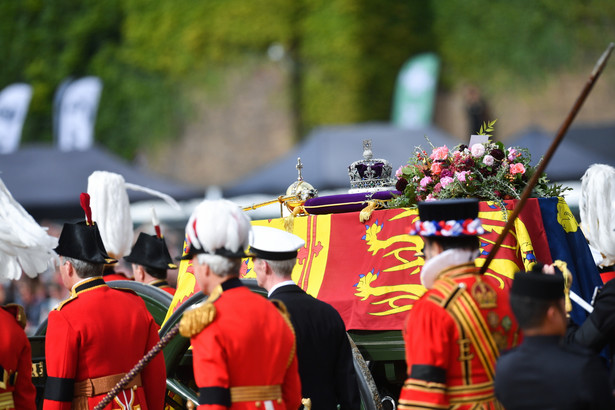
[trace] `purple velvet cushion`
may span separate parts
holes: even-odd
[[[367,202],[371,199],[376,200],[389,200],[395,195],[400,195],[400,191],[380,191],[373,193],[369,192],[348,194],[334,195],[312,198],[307,200],[304,205],[304,209],[310,214],[325,214],[336,213],[355,212],[360,211],[367,206]]]

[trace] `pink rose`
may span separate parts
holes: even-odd
[[[461,171],[455,173],[455,178],[461,182],[466,182],[466,175],[470,172],[468,171]]]
[[[400,166],[395,173],[395,175],[398,179],[401,178],[402,174],[403,166]]]
[[[442,185],[439,181],[434,187],[434,192],[438,193],[440,192],[442,188]]]
[[[440,147],[434,148],[430,157],[433,160],[443,160],[447,158],[449,150],[448,150],[447,146],[444,146]]]
[[[485,157],[483,159],[484,164],[488,166],[492,166],[494,162],[494,157],[490,155],[485,155]]]
[[[474,156],[476,158],[481,157],[485,152],[485,148],[483,144],[481,143],[477,143],[473,145],[472,144],[471,150],[472,156]]]
[[[517,163],[515,164],[511,164],[510,167],[510,173],[514,175],[515,174],[524,174],[525,172],[525,168],[523,164],[521,163]]]
[[[447,176],[442,178],[441,178],[440,182],[443,189],[445,187],[454,181],[452,177]]]
[[[432,178],[430,177],[425,177],[421,179],[420,184],[421,187],[424,188],[430,183],[432,182]]]
[[[439,175],[442,171],[442,167],[440,163],[434,162],[431,166],[431,172],[435,175]]]

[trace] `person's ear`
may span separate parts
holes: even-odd
[[[146,274],[145,267],[141,265],[138,266],[139,273],[141,280],[145,280],[145,279]]]
[[[66,272],[68,277],[72,278],[75,276],[75,272],[74,267],[70,261],[66,260],[64,261],[66,268]]]

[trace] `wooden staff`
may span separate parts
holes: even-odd
[[[587,82],[568,115],[564,121],[551,145],[541,161],[532,177],[523,191],[520,199],[509,218],[506,225],[493,246],[480,270],[481,275],[485,273],[500,247],[504,239],[512,227],[515,220],[521,211],[540,177],[567,131],[598,78],[615,46],[613,42],[608,47],[597,62]]]

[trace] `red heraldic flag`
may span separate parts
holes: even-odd
[[[410,227],[418,217],[417,209],[399,209],[376,210],[367,222],[359,222],[359,212],[295,217],[292,232],[306,240],[306,245],[299,252],[293,278],[298,285],[308,293],[334,306],[342,316],[348,330],[401,330],[407,313],[426,290],[420,283],[420,271],[424,261],[421,255],[423,244],[421,237],[409,235]],[[563,249],[550,249],[549,241],[566,234],[583,235],[575,227],[577,221],[568,222],[561,220],[560,215],[572,215],[563,199],[529,199],[485,274],[495,277],[502,288],[508,287],[515,272],[530,269],[534,262],[553,263],[552,253],[566,254]],[[487,233],[480,237],[480,257],[475,264],[480,267],[502,231],[517,201],[505,201],[506,209],[502,210],[497,202],[480,202],[479,215]],[[177,291],[170,312],[196,291],[196,283],[187,263],[182,261]],[[266,225],[285,230],[283,218],[253,221],[254,225]],[[255,278],[251,261],[245,259],[241,277]],[[575,265],[575,260],[568,260],[568,265]],[[588,275],[594,275],[590,265]],[[561,227],[560,232],[551,227]],[[545,212],[552,208],[554,212]],[[548,218],[547,224],[542,218]]]

